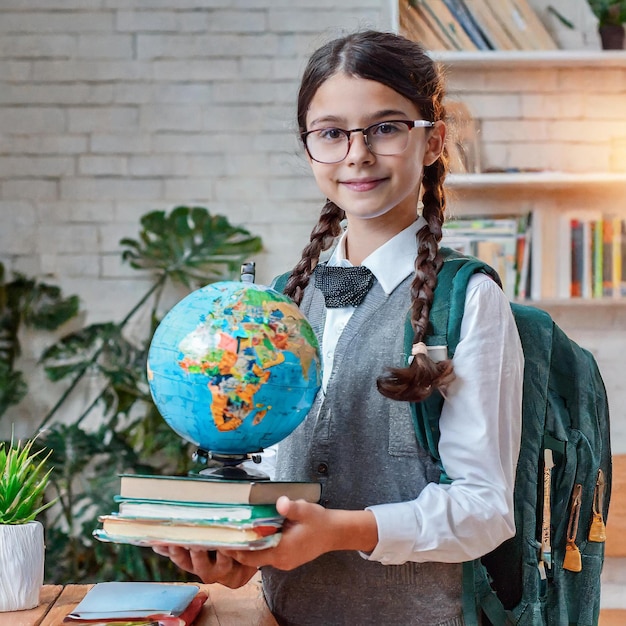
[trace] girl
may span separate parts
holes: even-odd
[[[487,553],[514,534],[513,489],[520,434],[523,357],[516,328],[506,297],[495,283],[484,275],[475,275],[468,285],[461,338],[452,362],[423,344],[441,260],[439,249],[446,204],[443,183],[446,171],[444,90],[435,65],[419,45],[394,34],[368,31],[333,40],[314,53],[304,73],[298,100],[298,121],[303,145],[316,182],[328,200],[285,290],[307,315],[321,342],[324,363],[322,388],[305,422],[278,446],[276,479],[322,481],[324,499],[320,505],[280,498],[276,506],[287,519],[279,546],[259,552],[235,551],[212,553],[174,548],[156,550],[206,582],[219,582],[234,587],[244,584],[261,566],[266,600],[279,623],[289,625],[386,624],[462,625],[461,563]],[[438,466],[416,443],[408,402],[422,400],[437,388],[444,393],[439,451],[452,485],[439,484]],[[410,308],[415,332],[413,360],[407,368],[402,365],[404,320]],[[327,264],[319,263],[320,253],[337,243]],[[340,289],[357,286],[343,301]]]

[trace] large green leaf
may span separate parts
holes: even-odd
[[[60,380],[70,375],[81,373],[94,363],[98,356],[109,349],[116,350],[116,345],[120,337],[120,330],[117,324],[109,322],[94,324],[66,335],[55,344],[44,350],[41,356],[41,360],[44,365],[47,376],[54,381]]]
[[[64,298],[59,287],[29,279],[17,273],[15,278],[9,286],[8,292],[9,298],[8,303],[9,307],[21,312],[23,320],[27,325],[37,329],[46,330],[55,330],[77,315],[79,308],[79,297],[74,295]]]
[[[42,330],[56,330],[78,313],[79,301],[77,296],[64,297],[58,287],[28,279],[17,273],[12,281],[6,282],[4,266],[0,263],[0,416],[12,405],[18,404],[27,392],[27,386],[22,373],[15,369],[15,362],[21,352],[19,332],[22,325]]]
[[[9,363],[0,358],[0,416],[11,406],[17,404],[26,396],[28,389],[27,384],[21,372],[11,369]]]
[[[179,206],[167,214],[163,211],[152,211],[141,218],[142,229],[138,240],[126,238],[120,242],[125,248],[123,256],[134,268],[145,269],[167,274],[171,279],[192,288],[218,280],[234,278],[242,262],[262,249],[261,240],[245,229],[231,225],[225,216],[218,215],[212,216],[206,208]]]

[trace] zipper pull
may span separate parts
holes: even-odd
[[[568,523],[566,541],[566,548],[563,565],[563,569],[574,572],[578,572],[582,571],[582,559],[581,554],[575,542],[578,528],[582,499],[582,484],[576,484],[572,494],[570,515]]]
[[[550,527],[551,525],[551,476],[554,465],[552,449],[544,449],[544,456],[543,491],[543,506],[542,525],[541,548],[541,560],[549,570],[552,566],[551,543]]]
[[[605,486],[605,480],[603,471],[599,468],[593,498],[593,515],[588,537],[588,541],[602,543],[606,541],[606,528],[602,513],[603,509]]]

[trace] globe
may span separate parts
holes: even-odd
[[[243,282],[223,281],[208,285],[189,294],[170,310],[156,329],[149,348],[147,365],[149,385],[155,405],[168,425],[183,438],[213,455],[244,455],[259,451],[282,440],[299,425],[312,405],[320,384],[320,359],[317,339],[306,318],[289,298],[266,286]]]

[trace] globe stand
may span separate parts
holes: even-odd
[[[207,468],[200,470],[195,476],[203,478],[210,479],[250,481],[269,480],[269,476],[265,473],[248,466],[244,466],[243,463],[250,460],[257,464],[261,462],[261,458],[259,454],[220,454],[198,448],[193,457],[195,462],[206,463],[211,460],[221,464],[221,467]]]

